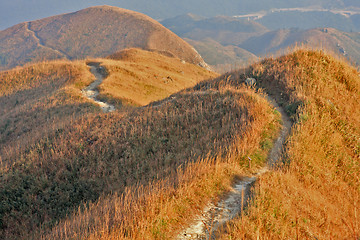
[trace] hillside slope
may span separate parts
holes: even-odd
[[[191,14],[187,14],[164,20],[161,23],[185,39],[195,47],[199,51],[206,61],[217,69],[221,69],[224,65],[229,64],[229,60],[235,60],[231,63],[234,65],[240,62],[247,62],[251,55],[260,57],[272,54],[278,55],[286,53],[286,49],[291,48],[296,45],[300,46],[303,45],[316,49],[320,49],[344,56],[357,64],[360,64],[360,34],[357,32],[346,32],[333,28],[328,27],[307,29],[296,28],[280,29],[274,26],[281,25],[275,23],[272,27],[277,30],[269,30],[263,25],[271,25],[272,21],[267,19],[271,14],[254,21],[244,15],[243,17],[220,17],[205,18]],[[290,21],[299,22],[292,12],[297,11],[282,11],[273,13],[291,15],[291,17],[278,20],[283,24],[294,24]],[[314,18],[319,17],[318,21],[322,21],[321,17],[312,12],[303,11],[300,15],[316,26],[327,26],[327,24],[315,24],[315,21],[308,18],[305,14],[310,14]],[[357,14],[346,17],[342,15],[332,13],[332,15],[339,15],[343,18],[349,20],[351,18],[355,21]],[[328,26],[340,26],[335,24],[341,24],[334,20],[334,24]],[[320,11],[325,16],[326,12]],[[344,30],[351,30],[350,27]],[[304,28],[310,27],[303,25]]]
[[[286,146],[281,169],[262,176],[257,185],[256,192],[257,196],[246,214],[229,224],[225,230],[221,239],[281,239],[285,236],[294,239],[359,239],[360,235],[359,221],[360,189],[360,83],[359,72],[345,62],[319,51],[299,50],[291,54],[277,58],[269,58],[251,66],[245,71],[234,72],[232,84],[236,84],[246,77],[254,77],[258,79],[258,85],[265,88],[269,92],[278,96],[278,101],[283,102],[296,121],[291,135]]]
[[[170,107],[181,113],[185,113],[183,100],[187,99],[191,103],[194,96],[202,103],[196,105],[208,121],[220,112],[207,113],[208,106],[225,113],[219,93],[226,89],[226,107],[243,102],[232,98],[244,90],[243,84],[247,77],[256,77],[258,86],[276,98],[296,123],[286,144],[280,168],[260,177],[254,201],[248,212],[229,224],[216,238],[229,239],[280,239],[284,238],[303,239],[311,238],[322,239],[358,239],[360,234],[358,213],[360,204],[360,166],[359,162],[360,110],[360,81],[358,72],[346,63],[321,52],[300,50],[291,54],[274,59],[268,59],[210,81],[202,82],[195,87],[174,96],[173,100],[166,100],[152,106],[163,114],[166,107]],[[242,150],[230,151],[232,154],[225,156],[235,165],[222,165],[221,161],[215,164],[215,169],[206,161],[191,166],[189,170],[179,171],[176,176],[159,183],[155,181],[149,187],[131,188],[123,195],[111,195],[83,210],[79,211],[55,228],[45,238],[55,238],[71,239],[75,236],[87,236],[91,239],[160,239],[171,239],[179,229],[179,225],[191,222],[191,217],[209,202],[209,197],[224,181],[217,178],[223,171],[235,173],[238,166],[250,166],[245,161],[249,158],[256,159],[257,152],[253,153],[248,152],[241,156]],[[257,102],[264,106],[258,95],[251,95],[246,104]],[[258,109],[256,116],[253,120],[262,120],[267,114]],[[245,147],[252,142],[247,139],[232,146]],[[261,143],[257,150],[272,144],[269,140]],[[188,111],[186,119],[193,120],[195,116]],[[171,119],[167,110],[164,117]],[[213,201],[217,201],[216,195],[212,195]],[[241,141],[246,135],[236,139]],[[193,176],[197,180],[188,180]],[[153,131],[150,136],[157,135]],[[233,114],[234,109],[227,113]]]
[[[262,24],[268,28],[272,30],[276,30],[286,28],[298,28],[302,29],[323,28],[325,27],[330,28],[335,28],[339,30],[349,32],[356,31],[360,31],[359,25],[356,23],[355,14],[350,16],[344,14],[340,14],[335,12],[314,10],[310,11],[302,11],[295,9],[287,11],[277,11],[271,12],[256,21]]]
[[[153,220],[141,220],[143,227],[139,232],[140,221],[132,221],[145,216],[135,209],[145,210],[159,208],[156,205],[144,205],[142,198],[152,196],[156,199],[163,199],[158,194],[169,196],[168,200],[173,201],[174,189],[183,189],[177,201],[188,201],[189,197],[195,202],[203,197],[195,186],[202,184],[201,188],[208,188],[207,184],[211,183],[213,190],[206,195],[209,200],[219,192],[227,189],[235,175],[262,164],[267,147],[258,150],[263,141],[270,141],[276,127],[277,117],[273,110],[264,98],[246,87],[232,89],[224,87],[202,91],[191,89],[173,95],[169,98],[144,107],[127,109],[106,114],[85,101],[93,111],[56,128],[18,150],[11,158],[11,164],[3,164],[0,169],[0,238],[5,239],[21,238],[26,239],[32,238],[39,239],[38,234],[45,234],[43,238],[74,238],[73,232],[81,238],[89,237],[89,234],[101,234],[97,238],[104,236],[103,224],[107,224],[108,234],[113,227],[124,226],[120,231],[132,230],[127,234],[140,234],[141,238],[157,237],[157,231],[152,231],[151,225],[157,225],[157,210],[147,212]],[[84,203],[94,206],[99,201],[100,211],[87,227],[88,222],[82,220],[78,221],[65,231],[62,227],[66,217],[85,209]],[[119,74],[125,69],[125,59],[136,59],[136,49],[120,53]],[[131,193],[122,203],[124,208],[116,206],[116,211],[102,211],[101,207],[112,208],[112,200],[117,201],[116,196],[124,196]],[[198,208],[193,204],[183,204],[189,211],[175,213],[185,221],[189,218],[189,214]],[[108,63],[103,59],[104,65],[109,66],[109,76],[114,75],[116,59]],[[246,154],[256,154],[256,160],[252,166],[247,166]],[[83,83],[74,80],[74,91],[80,94]],[[34,91],[43,85],[47,89],[45,78],[38,85],[28,87]],[[103,221],[110,212],[117,214],[111,222]],[[205,69],[194,66],[195,76]],[[140,194],[143,189],[151,189],[145,194]],[[152,186],[164,186],[153,191]],[[146,204],[151,204],[157,201],[145,201]],[[17,126],[15,118],[11,125]],[[140,54],[139,60],[144,58],[144,54]],[[19,69],[26,72],[27,67]],[[61,220],[61,224],[52,230]],[[127,64],[135,65],[137,61]],[[118,80],[125,81],[123,76]],[[15,84],[16,89],[22,86]],[[82,67],[87,66],[82,61]],[[168,234],[173,234],[170,228]],[[184,65],[189,69],[191,65]],[[79,96],[81,102],[85,100]]]
[[[82,59],[88,57],[105,57],[120,50],[133,47],[156,51],[177,57],[190,63],[206,66],[201,57],[191,46],[173,33],[151,18],[139,13],[115,7],[105,6],[98,6],[89,8],[73,13],[60,15],[39,20],[19,24],[0,32],[0,69],[10,68],[18,65],[22,65],[26,63],[59,58],[70,59]]]
[[[79,88],[83,87],[93,81],[93,77],[88,70],[85,64],[80,62],[57,61],[37,64],[7,71],[0,72],[0,105],[2,106],[0,110],[0,164],[4,167],[12,164],[15,160],[17,154],[23,149],[32,144],[49,133],[54,131],[88,113],[95,112],[96,108],[83,98]]]
[[[177,58],[169,57],[153,52],[137,49],[128,49],[110,56],[115,59],[95,59],[84,61],[56,61],[39,63],[6,71],[0,72],[0,104],[4,107],[0,108],[0,158],[5,165],[13,161],[14,155],[38,139],[66,124],[88,113],[99,112],[99,107],[95,103],[85,99],[81,91],[96,78],[90,73],[88,64],[93,61],[105,68],[107,73],[104,81],[98,88],[100,94],[99,98],[115,104],[118,110],[147,104],[153,101],[160,100],[185,88],[193,86],[201,80],[209,79],[217,76],[217,74],[195,65],[186,63]],[[42,126],[46,123],[46,127]]]
[[[188,37],[194,29],[199,29],[211,31],[241,32],[248,33],[264,32],[268,30],[268,29],[259,23],[245,19],[241,19],[232,17],[224,16],[219,16],[208,18],[203,17],[192,14],[186,14],[163,20],[161,24],[180,35]]]
[[[192,39],[197,41],[209,38],[213,39],[224,45],[228,45],[230,44],[235,45],[239,44],[250,37],[257,36],[269,31],[266,27],[254,21],[245,19],[241,19],[233,17],[223,16],[219,16],[208,18],[198,16],[191,14],[187,14],[167,19],[160,21],[163,25],[180,36],[180,37]]]
[[[240,66],[244,66],[258,58],[254,54],[238,46],[239,45],[250,38],[262,35],[269,31],[266,27],[252,20],[233,18],[235,17],[220,16],[209,18],[193,15],[195,14],[186,14],[163,20],[161,23],[166,27],[173,31],[192,45],[199,52],[206,62],[219,72],[225,72]]]
[[[163,99],[180,90],[190,87],[203,80],[213,78],[219,75],[198,66],[187,63],[177,58],[170,57],[160,54],[139,49],[127,49],[120,52],[110,55],[107,59],[101,60],[102,64],[108,71],[108,76],[103,83],[99,86],[100,96],[105,98],[109,101],[121,102],[121,104],[130,104],[139,106],[143,106],[155,101]]]

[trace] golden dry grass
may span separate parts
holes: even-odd
[[[0,103],[3,107],[0,110],[0,160],[4,163],[13,162],[14,155],[26,148],[29,144],[37,141],[49,131],[54,131],[61,126],[68,124],[80,116],[89,112],[99,111],[99,107],[84,98],[79,90],[90,84],[94,79],[84,61],[73,62],[61,61],[44,62],[17,68],[7,71],[0,72]],[[143,105],[155,100],[159,100],[186,87],[192,86],[201,80],[207,79],[217,75],[192,64],[183,63],[178,59],[164,56],[153,52],[149,52],[137,49],[127,51],[127,57],[120,61],[101,59],[93,59],[97,62],[103,62],[110,74],[100,89],[102,99],[116,103],[118,108],[129,103],[137,105]],[[156,72],[161,77],[166,76],[166,83],[162,78],[154,76]],[[172,81],[168,80],[168,76],[173,76]],[[126,95],[126,102],[122,97]]]
[[[160,106],[136,109],[129,108],[108,115],[101,113],[100,109],[84,98],[80,91],[94,79],[84,61],[74,62],[58,61],[31,65],[0,73],[2,77],[2,93],[1,100],[5,107],[2,122],[2,161],[0,179],[1,206],[0,211],[0,235],[3,239],[40,237],[39,226],[47,234],[57,233],[61,225],[52,232],[49,229],[84,203],[96,202],[101,197],[113,202],[113,194],[121,195],[127,189],[133,189],[135,194],[150,185],[164,186],[151,191],[147,197],[156,198],[158,192],[171,197],[172,188],[180,189],[179,181],[191,187],[198,179],[190,170],[199,169],[200,178],[212,176],[207,173],[207,169],[214,169],[222,160],[225,171],[221,173],[208,194],[208,199],[216,195],[215,191],[223,191],[234,177],[234,173],[247,167],[237,164],[243,160],[238,152],[234,152],[237,163],[226,164],[228,151],[240,135],[252,140],[240,147],[243,155],[244,151],[255,152],[259,156],[258,165],[263,160],[261,152],[255,150],[260,139],[259,134],[272,123],[271,131],[275,129],[275,116],[264,100],[248,89],[239,90],[228,88],[214,89],[210,91],[178,94],[175,100],[166,101]],[[193,85],[201,79],[215,74],[198,67],[184,64],[180,60],[168,58],[155,54],[152,60],[157,63],[146,65],[146,61],[150,61],[149,53],[140,53],[133,49],[137,54],[127,59],[132,68],[138,61],[139,65],[137,71],[155,68],[158,74],[175,74],[174,79],[182,83],[177,85],[174,81],[171,87],[165,89],[170,93],[185,86]],[[125,201],[123,211],[134,205],[140,206],[145,203],[134,195],[130,202]],[[79,231],[74,223],[74,228],[59,234],[66,234],[77,232],[82,236],[100,233],[91,230],[84,232]],[[115,62],[126,65],[126,61],[104,60],[116,69]],[[101,216],[92,216],[96,221],[94,228],[102,229],[103,225],[97,221]],[[203,195],[196,189],[191,194],[201,201]],[[183,77],[176,74],[183,71],[190,76],[186,82]],[[129,220],[142,216],[129,213]],[[206,182],[198,182],[204,188],[208,188]],[[124,226],[136,229],[128,221]],[[109,68],[110,78],[116,71]],[[143,231],[148,234],[146,228],[153,222],[148,222]],[[157,91],[152,97],[159,100]],[[173,233],[168,228],[163,234]],[[183,194],[191,188],[183,188]],[[187,214],[179,218],[188,219]],[[117,226],[110,224],[109,229]],[[166,198],[173,204],[172,198]],[[181,66],[187,67],[177,70]],[[115,231],[125,230],[121,228]]]
[[[101,60],[102,64],[108,71],[108,76],[104,82],[99,86],[100,93],[100,97],[110,102],[126,104],[132,104],[140,106],[146,105],[153,101],[161,100],[183,89],[193,86],[200,81],[212,78],[217,76],[217,74],[195,65],[184,62],[177,58],[168,57],[155,52],[151,52],[138,49],[128,49],[111,56],[111,59]]]
[[[295,114],[296,124],[286,147],[286,156],[283,169],[261,177],[257,185],[257,196],[245,216],[230,223],[223,234],[221,239],[358,239],[360,235],[360,221],[359,217],[360,195],[360,86],[359,73],[345,62],[318,51],[300,50],[286,56],[275,59],[270,58],[252,66],[247,70],[246,74],[257,78],[262,86],[267,86],[270,91],[274,92],[281,91],[284,95],[284,99],[289,99],[288,110]]]
[[[0,110],[0,163],[7,164],[15,161],[15,155],[44,136],[49,132],[54,131],[61,126],[73,120],[86,113],[96,111],[96,109],[83,98],[79,89],[93,81],[93,77],[89,72],[85,64],[80,62],[56,61],[54,62],[46,62],[14,69],[8,71],[0,72],[0,105],[2,106]]]
[[[175,95],[175,100],[163,102],[163,105],[145,109],[135,113],[135,119],[124,118],[116,125],[131,124],[133,133],[120,134],[127,137],[123,140],[129,146],[126,151],[136,155],[125,159],[114,156],[109,159],[107,152],[117,152],[118,147],[103,147],[116,139],[120,127],[115,127],[107,119],[96,132],[101,138],[96,141],[101,143],[102,154],[95,147],[92,155],[98,159],[100,155],[106,165],[112,164],[102,169],[113,169],[115,174],[104,174],[103,177],[112,179],[112,188],[115,194],[106,195],[84,210],[80,208],[76,213],[60,223],[48,233],[42,236],[46,239],[167,239],[175,236],[182,227],[211,200],[216,201],[219,195],[228,190],[235,177],[262,166],[269,148],[263,146],[265,141],[271,141],[278,126],[278,117],[270,107],[266,100],[251,90],[240,86],[236,88],[221,87],[203,92],[195,91]],[[121,167],[122,174],[116,175],[119,161],[124,162],[127,167]],[[247,156],[252,156],[256,163],[249,169]],[[88,131],[80,130],[88,136],[93,134]],[[106,142],[102,140],[104,134],[108,134]],[[126,188],[120,184],[122,180],[126,182]],[[115,114],[112,121],[119,121]],[[115,191],[114,182],[120,190]],[[72,144],[79,141],[65,141]],[[146,165],[148,170],[142,171]],[[79,137],[79,132],[73,134]],[[86,161],[93,161],[87,157]],[[146,123],[142,128],[142,123]]]
[[[259,85],[275,96],[292,117],[296,124],[287,145],[282,169],[261,177],[257,185],[256,197],[244,217],[233,221],[220,234],[222,239],[357,239],[359,235],[360,175],[359,157],[360,147],[359,139],[360,133],[359,119],[360,83],[358,71],[343,62],[318,51],[301,50],[277,59],[267,59],[244,70],[231,73],[214,80],[199,83],[194,87],[147,107],[109,114],[90,114],[46,136],[20,153],[15,165],[1,169],[1,192],[3,199],[1,211],[2,234],[3,238],[20,237],[29,237],[49,239],[168,239],[175,236],[208,201],[216,201],[220,194],[226,192],[234,179],[242,174],[255,170],[264,163],[269,146],[266,142],[273,138],[278,125],[278,118],[265,99],[253,90],[241,85],[247,77],[256,77]],[[247,156],[257,160],[257,164],[249,169]]]

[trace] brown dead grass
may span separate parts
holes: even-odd
[[[105,114],[83,97],[80,91],[94,79],[84,61],[69,63],[61,61],[36,64],[0,73],[3,81],[1,101],[7,107],[2,109],[3,152],[0,179],[0,197],[1,201],[0,216],[0,239],[32,238],[61,236],[100,237],[124,231],[137,238],[148,235],[153,238],[173,235],[180,225],[175,222],[185,223],[191,217],[188,210],[193,213],[208,200],[227,189],[234,177],[248,168],[245,155],[256,154],[258,158],[254,168],[262,164],[267,149],[258,150],[261,139],[270,138],[276,129],[276,117],[267,103],[252,90],[245,88],[229,88],[225,86],[207,91],[189,91],[175,95],[175,99],[167,99],[160,105]],[[175,73],[174,80],[192,85],[206,76],[214,76],[211,72],[183,63],[179,60],[159,56],[153,59],[156,64],[146,65],[148,55],[137,54],[131,58],[133,62],[126,61],[104,60],[104,64],[109,64],[110,76],[116,72],[115,62],[133,67],[138,61],[137,71],[150,71],[153,66],[159,74]],[[162,227],[162,219],[168,214],[172,215],[171,224]],[[175,83],[165,90],[171,92],[185,87]],[[187,81],[175,74],[183,71],[193,78]],[[126,218],[113,216],[115,206],[117,213],[126,214]],[[145,212],[135,210],[144,206],[154,210]],[[142,221],[140,236],[137,232],[138,226],[134,221]],[[158,207],[164,206],[169,210],[158,212]],[[113,204],[120,201],[124,205],[120,208]],[[173,66],[186,66],[178,70]],[[107,222],[103,222],[103,218],[112,218]],[[157,100],[157,92],[151,96]],[[50,229],[63,219],[56,228]],[[73,219],[80,219],[77,225]],[[69,220],[63,220],[67,216]]]
[[[261,148],[264,142],[272,138],[277,128],[277,117],[266,101],[252,90],[242,87],[237,88],[221,87],[203,92],[193,91],[175,95],[175,100],[163,102],[161,106],[145,109],[135,114],[137,120],[125,117],[119,124],[130,123],[134,133],[120,134],[127,137],[122,141],[129,142],[127,152],[134,152],[137,156],[117,160],[116,156],[107,159],[108,154],[101,153],[103,160],[115,166],[103,168],[116,170],[120,160],[127,164],[127,167],[121,167],[122,174],[117,176],[112,174],[112,188],[115,194],[106,195],[84,210],[80,209],[66,220],[62,222],[42,238],[49,239],[57,238],[64,239],[167,239],[175,236],[182,227],[211,200],[215,201],[220,194],[228,190],[235,177],[258,168],[265,161],[268,148]],[[104,145],[114,141],[112,136],[116,137],[120,127],[115,127],[107,121],[96,131],[98,136],[108,134],[108,141],[99,140],[102,151],[114,151],[120,147],[104,147]],[[255,163],[250,170],[246,156],[254,156]],[[139,133],[135,144],[129,141]],[[94,157],[99,158],[98,150],[94,149]],[[114,183],[123,190],[115,191]],[[120,184],[123,180],[127,183],[125,188]],[[144,166],[148,166],[146,171],[141,172]],[[118,121],[115,114],[112,119]],[[141,128],[141,122],[147,123]],[[86,135],[93,135],[86,130]],[[108,173],[102,176],[108,178]],[[68,143],[80,142],[76,140]],[[149,147],[154,150],[148,152]],[[87,157],[86,161],[93,161]],[[138,180],[133,177],[138,176]],[[147,140],[143,139],[142,134]]]
[[[102,64],[108,71],[108,77],[99,87],[101,98],[111,102],[123,104],[134,104],[140,106],[146,105],[153,101],[161,100],[183,89],[193,86],[200,81],[216,77],[217,74],[195,65],[186,63],[177,58],[168,57],[157,53],[136,49],[128,49],[113,55],[108,60],[101,60]]]
[[[0,103],[3,107],[0,110],[0,159],[2,163],[13,162],[12,158],[24,149],[31,143],[35,142],[44,136],[49,131],[55,131],[61,126],[68,124],[83,114],[100,110],[97,106],[84,98],[79,90],[90,84],[94,79],[84,61],[71,62],[67,61],[52,61],[16,68],[12,70],[0,72]],[[100,86],[101,98],[114,103],[125,111],[124,105],[144,105],[152,101],[162,99],[182,89],[194,85],[201,80],[207,79],[217,75],[200,67],[182,62],[178,59],[164,56],[159,54],[138,49],[133,49],[124,52],[127,56],[120,61],[101,59],[92,59],[97,62],[101,62],[107,67],[110,74],[104,83]]]
[[[262,176],[257,185],[256,198],[245,216],[236,220],[229,224],[222,239],[358,239],[360,235],[359,209],[360,203],[360,97],[360,82],[359,73],[353,68],[344,62],[318,51],[300,50],[286,56],[275,59],[270,58],[250,67],[245,74],[257,77],[261,86],[267,86],[270,91],[275,92],[279,91],[284,94],[283,99],[289,99],[286,109],[295,114],[296,124],[287,145],[283,170]]]
[[[3,164],[8,164],[15,161],[15,155],[27,147],[37,141],[49,132],[54,131],[60,127],[86,113],[97,110],[83,98],[78,89],[90,83],[94,79],[85,64],[80,62],[54,61],[56,62],[46,62],[14,69],[8,71],[0,72],[0,105],[2,106],[0,110],[0,162]]]

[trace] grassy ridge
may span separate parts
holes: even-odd
[[[109,114],[88,114],[48,135],[19,153],[14,165],[1,169],[0,188],[1,206],[0,210],[1,238],[29,237],[51,239],[120,239],[167,239],[175,236],[183,226],[211,200],[216,201],[219,194],[228,190],[232,181],[246,172],[253,171],[264,163],[272,139],[278,126],[278,117],[264,98],[253,90],[242,86],[246,77],[256,77],[259,86],[267,89],[286,109],[296,123],[290,139],[287,143],[283,169],[263,176],[258,184],[258,193],[247,215],[230,223],[222,234],[222,238],[249,239],[315,238],[319,239],[336,238],[359,238],[358,207],[360,203],[359,127],[360,107],[360,79],[357,71],[343,62],[321,52],[300,50],[286,56],[274,59],[267,59],[244,70],[231,73],[214,80],[199,83],[192,89],[188,89],[147,107]],[[249,170],[247,159],[248,155],[256,162]]]
[[[84,61],[71,62],[67,61],[55,61],[36,64],[7,71],[0,72],[0,104],[4,107],[0,108],[0,159],[4,162],[11,162],[17,152],[27,147],[29,143],[36,141],[49,131],[54,131],[59,127],[67,124],[85,114],[91,112],[95,112],[99,110],[97,106],[92,104],[82,96],[80,90],[91,83],[94,79]],[[127,50],[121,61],[105,59],[92,59],[96,62],[101,62],[108,70],[109,74],[107,78],[99,88],[100,94],[99,98],[105,101],[116,103],[118,108],[123,108],[126,104],[137,105],[147,104],[151,101],[162,99],[186,87],[192,86],[201,80],[207,79],[217,75],[193,64],[182,63],[179,59],[164,56],[159,54],[138,49]]]
[[[284,98],[289,100],[288,110],[294,112],[296,106],[302,105],[296,112],[296,124],[286,149],[285,166],[283,170],[263,176],[259,182],[257,196],[249,210],[246,216],[231,223],[221,239],[281,239],[285,238],[302,239],[314,238],[319,239],[357,239],[360,235],[358,211],[360,204],[360,141],[360,80],[358,72],[353,68],[345,63],[321,52],[300,50],[286,56],[275,59],[268,59],[252,66],[248,69],[246,74],[258,78],[261,86],[265,86],[273,92],[280,91],[284,94]]]
[[[134,112],[133,118],[125,117],[114,126],[107,121],[101,128],[101,135],[111,128],[107,141],[101,141],[101,154],[97,148],[91,151],[103,170],[112,171],[102,175],[101,181],[111,178],[112,187],[115,191],[114,183],[119,184],[118,189],[125,189],[117,194],[106,196],[85,210],[80,210],[67,220],[62,222],[43,238],[50,239],[54,238],[69,239],[78,238],[103,239],[116,238],[139,239],[153,239],[174,237],[183,225],[211,199],[215,199],[220,192],[226,191],[235,177],[247,171],[248,165],[247,155],[254,158],[253,169],[263,164],[268,149],[263,142],[269,141],[277,128],[277,117],[266,101],[250,89],[242,88],[234,88],[220,87],[206,91],[192,91],[175,95],[175,100],[165,101],[160,105]],[[103,147],[113,141],[115,137],[117,145],[121,141],[128,147],[119,152],[114,152],[119,146]],[[123,138],[117,138],[121,126],[127,126],[129,132],[120,134]],[[91,158],[87,157],[86,162],[92,162]],[[104,184],[103,189],[110,188]],[[80,142],[76,140],[66,142]],[[113,152],[109,156],[108,151]],[[84,131],[89,135],[89,131]]]
[[[116,143],[116,138],[108,139],[109,135],[108,123],[113,128],[119,127],[117,134],[138,134],[133,132],[131,121],[139,121],[136,117],[127,116],[128,122],[120,127],[116,124],[121,122],[126,111],[131,111],[132,107],[124,108],[111,117],[102,115],[99,107],[85,98],[80,91],[95,79],[85,61],[70,62],[66,61],[56,61],[36,64],[1,72],[0,97],[1,108],[0,127],[0,157],[1,161],[0,213],[1,238],[16,238],[20,236],[26,237],[28,233],[41,224],[45,226],[51,225],[63,217],[85,200],[94,201],[102,194],[117,190],[138,181],[144,172],[155,177],[153,172],[147,173],[149,166],[145,166],[135,174],[130,166],[137,168],[137,164],[133,162],[128,166],[122,167],[129,170],[115,187],[108,184],[121,172],[106,173],[116,167],[105,164],[103,169],[97,163],[113,157],[112,147],[118,152],[129,148],[128,157],[132,159],[144,158],[150,152],[131,149],[142,141],[148,141],[149,151],[153,151],[150,146],[159,139],[150,137],[141,140],[133,138]],[[197,66],[183,63],[178,59],[166,57],[155,53],[132,49],[131,56],[120,61],[104,59],[93,59],[97,62],[109,63],[108,83],[116,84],[131,83],[132,78],[143,77],[143,83],[154,84],[160,88],[164,87],[167,96],[187,86],[193,86],[196,82],[216,75]],[[156,83],[155,76],[142,76],[144,70],[173,78],[172,83]],[[164,98],[154,90],[146,101]],[[124,100],[110,94],[102,95],[107,100],[114,99],[120,103]],[[89,153],[93,159],[84,152],[93,142],[96,152]],[[144,86],[140,84],[132,84],[133,90],[143,91]],[[170,155],[163,165],[175,161]],[[108,147],[109,153],[102,156],[102,149]],[[91,137],[82,136],[83,131],[88,131]],[[144,121],[139,128],[145,130]],[[190,154],[199,154],[199,150],[194,151]],[[144,179],[153,178],[143,174]],[[206,149],[210,147],[205,144],[201,144]],[[115,77],[121,73],[121,79]],[[123,136],[114,134],[119,139]],[[106,180],[103,175],[109,175]],[[104,90],[109,89],[105,84]],[[126,69],[132,69],[134,73]],[[124,68],[126,73],[121,72]]]
[[[75,209],[84,201],[93,201],[111,192],[121,192],[128,186],[139,184],[146,184],[153,180],[162,179],[176,175],[178,168],[183,165],[185,169],[188,162],[192,162],[205,158],[226,157],[228,146],[233,146],[235,140],[254,132],[252,148],[259,143],[262,130],[272,121],[271,110],[265,101],[252,93],[223,90],[195,94],[179,94],[174,101],[165,103],[159,107],[139,109],[127,114],[116,113],[107,115],[98,115],[88,116],[42,140],[22,153],[15,165],[1,172],[1,186],[0,191],[2,202],[1,216],[2,236],[21,235],[42,224],[51,225]],[[234,155],[234,162],[242,161],[239,155]],[[21,218],[22,225],[15,224]]]
[[[180,90],[193,86],[200,81],[218,76],[217,74],[195,65],[186,63],[177,58],[165,56],[155,52],[146,51],[138,49],[127,49],[109,56],[108,59],[101,60],[103,65],[108,71],[108,76],[103,83],[99,86],[100,98],[110,102],[117,103],[119,106],[129,104],[140,106],[146,105],[153,101],[161,100]]]
[[[38,20],[19,24],[0,32],[0,70],[8,69],[28,63],[33,63],[46,60],[61,59],[66,59],[70,60],[79,59],[84,59],[88,57],[97,58],[102,58],[121,50],[128,48],[139,48],[149,50],[155,50],[175,56],[187,62],[198,65],[206,66],[201,57],[189,44],[154,20],[146,15],[132,11],[116,7],[106,6],[95,6],[71,13],[59,15]]]
[[[0,72],[0,105],[2,106],[0,110],[0,160],[6,164],[15,160],[14,158],[17,152],[42,137],[48,132],[86,113],[95,111],[94,107],[85,100],[78,89],[90,83],[93,79],[84,63],[73,63],[65,61],[60,61],[56,62],[47,62],[7,71]]]

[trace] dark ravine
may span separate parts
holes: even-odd
[[[98,64],[88,64],[90,67],[91,72],[96,78],[96,80],[87,87],[84,89],[82,91],[83,96],[99,105],[103,111],[104,112],[106,113],[115,111],[115,106],[105,102],[99,100],[97,97],[99,95],[99,91],[97,89],[98,86],[103,82],[104,78],[102,71],[104,68]]]
[[[279,113],[281,114],[282,126],[279,137],[275,141],[274,145],[269,154],[267,166],[261,169],[255,174],[251,176],[244,177],[235,182],[230,192],[219,202],[216,205],[211,203],[205,207],[200,215],[196,216],[190,226],[182,231],[176,238],[177,239],[214,239],[214,232],[220,227],[230,220],[239,215],[246,206],[251,195],[252,194],[251,189],[258,177],[276,167],[276,166],[279,161],[283,151],[283,147],[290,132],[292,124],[290,119],[285,112],[283,108],[278,105],[270,96],[268,100]]]

